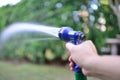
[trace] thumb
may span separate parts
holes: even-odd
[[[66,46],[66,47],[69,51],[73,51],[72,50],[75,46],[75,45],[71,43],[67,43]]]

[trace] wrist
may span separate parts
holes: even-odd
[[[93,56],[92,56],[86,59],[83,63],[81,67],[82,67],[82,71],[84,75],[89,76],[93,76],[94,75],[93,71],[97,70],[94,68],[98,68],[94,66],[98,66],[96,65],[98,60],[100,57],[101,56],[95,56],[97,55]]]
[[[101,57],[97,55],[95,55],[90,57],[89,57],[85,60],[84,61],[82,65],[83,68],[87,70],[91,69],[92,67],[93,69],[93,64],[94,66],[97,62],[97,60]]]

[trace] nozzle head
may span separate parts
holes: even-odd
[[[85,36],[84,33],[83,33],[79,31],[74,31],[72,28],[68,27],[62,27],[59,32],[59,34],[58,34],[60,39],[66,42],[70,42],[69,41],[73,43],[74,44],[79,44],[85,40]]]
[[[82,43],[84,40],[85,42],[85,37],[84,33],[83,33],[79,31],[74,31],[72,28],[68,27],[62,27],[59,32],[59,34],[58,34],[60,39],[67,42],[70,42],[76,45]],[[74,71],[78,73],[79,72],[81,72],[81,70],[78,65],[75,64],[74,67]]]
[[[70,41],[69,34],[70,31],[73,31],[73,29],[69,27],[62,27],[59,32],[58,34],[60,39],[66,41],[66,42]]]

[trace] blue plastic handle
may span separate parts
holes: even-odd
[[[75,76],[75,80],[87,80],[87,77],[83,74],[81,69],[78,65],[74,63],[74,68]],[[81,41],[73,40],[70,42],[76,45],[82,43],[84,40]]]
[[[81,69],[78,65],[74,63],[74,71],[77,72],[81,72],[82,73]],[[72,40],[71,43],[76,44],[74,45],[81,44],[76,41],[78,40]]]

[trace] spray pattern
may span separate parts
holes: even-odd
[[[1,34],[1,39],[5,40],[9,38],[11,36],[19,32],[26,32],[24,31],[29,32],[39,32],[43,33],[47,35],[51,35],[57,37],[59,36],[57,34],[60,29],[61,28],[57,28],[50,26],[39,25],[28,23],[16,23],[14,24],[13,24],[7,27]]]

